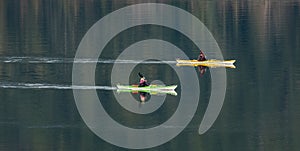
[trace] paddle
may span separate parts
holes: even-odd
[[[145,77],[139,72],[138,74],[140,78],[141,78]]]

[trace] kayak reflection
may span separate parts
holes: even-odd
[[[177,85],[163,86],[165,85],[154,85],[150,84],[149,86],[140,87],[137,85],[117,85],[117,92],[120,93],[126,92],[129,93],[135,94],[139,94],[140,100],[143,103],[148,100],[148,98],[152,95],[170,95],[177,96],[177,92],[175,90],[177,87]]]
[[[140,99],[141,103],[147,102],[146,101],[147,99],[150,95],[150,93],[143,92],[139,92]]]
[[[205,73],[207,69],[207,67],[203,66],[197,66],[199,73],[200,77],[202,77]]]
[[[177,86],[178,85],[163,86],[165,85],[151,85],[143,87],[139,87],[136,85],[117,85],[117,92],[120,93],[124,92],[136,94],[138,93],[142,93],[142,96],[145,93],[149,93],[151,95],[163,95],[167,94],[170,95],[177,96],[177,92],[175,90]]]

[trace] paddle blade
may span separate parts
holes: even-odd
[[[139,72],[138,74],[140,78],[141,78],[145,77]]]

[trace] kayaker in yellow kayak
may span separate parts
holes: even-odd
[[[203,61],[207,60],[203,52],[202,51],[201,49],[200,52],[200,53],[197,60],[199,61]]]
[[[207,60],[203,52],[202,51],[201,49],[200,52],[200,53],[197,60],[200,61],[206,61]],[[203,76],[206,71],[206,67],[204,66],[198,66],[198,69],[200,73],[200,76]]]

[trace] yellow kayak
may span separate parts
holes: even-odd
[[[180,66],[203,66],[210,67],[214,68],[219,67],[236,68],[234,64],[236,60],[215,60],[215,59],[203,61],[193,60],[183,60],[177,59],[177,64],[175,65]]]

